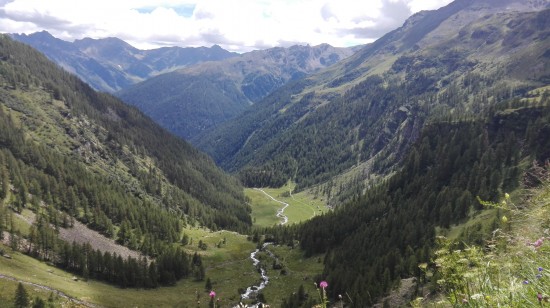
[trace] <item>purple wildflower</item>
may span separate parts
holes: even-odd
[[[529,281],[528,280],[524,280],[523,283],[524,284],[529,284]]]
[[[544,238],[540,238],[534,242],[533,245],[536,248],[540,248],[538,247],[542,246]]]
[[[212,290],[209,294],[210,298],[212,298],[213,299],[216,295],[216,293]]]
[[[539,293],[537,294],[537,298],[540,304],[541,300],[542,302],[543,297],[541,293]]]
[[[538,271],[541,272],[543,271],[543,268],[542,267],[538,267]]]
[[[328,283],[325,281],[321,281],[319,285],[322,289],[324,289],[328,287]]]

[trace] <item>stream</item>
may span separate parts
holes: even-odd
[[[258,294],[259,291],[265,288],[269,281],[269,277],[267,276],[267,272],[264,268],[260,266],[259,268],[261,276],[261,281],[259,285],[254,285],[247,288],[245,292],[241,295],[241,299],[250,299],[254,295]],[[257,249],[249,255],[255,267],[259,267],[260,260],[255,256],[261,251],[266,251],[271,257],[276,258],[270,251],[265,248],[272,243],[268,242],[262,245],[262,249]],[[246,306],[249,307],[257,307],[255,306]]]
[[[289,205],[289,204],[282,201],[276,199],[272,196],[267,193],[263,190],[258,188],[253,188],[256,190],[260,191],[273,200],[274,201],[283,204],[283,207],[277,210],[276,218],[277,216],[283,220],[280,223],[280,225],[285,225],[287,222],[288,224],[288,218],[285,214],[284,216],[284,211]]]
[[[273,243],[267,242],[263,244],[261,249],[257,249],[249,255],[251,260],[252,260],[253,266],[259,268],[260,274],[261,276],[259,285],[254,285],[247,288],[245,292],[241,296],[241,300],[255,298],[259,291],[265,288],[269,281],[269,277],[265,268],[259,266],[260,262],[256,255],[261,251],[265,251],[272,259],[276,259],[276,256],[266,248]],[[288,217],[284,214],[284,210],[289,206],[289,204],[276,199],[261,189],[257,188],[254,189],[260,191],[263,193],[274,201],[283,204],[283,207],[277,210],[276,216],[283,220],[278,224],[283,225],[288,223]],[[259,307],[259,302],[258,304],[248,305],[243,305],[241,304],[234,307],[240,307],[255,308]]]

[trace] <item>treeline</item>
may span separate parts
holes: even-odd
[[[215,166],[212,160],[183,141],[165,131],[136,109],[128,106],[112,96],[96,92],[77,78],[61,69],[34,50],[3,35],[0,39],[0,83],[2,102],[16,113],[21,115],[18,128],[14,127],[14,121],[5,123],[12,131],[34,129],[43,122],[39,121],[39,115],[58,116],[61,112],[62,117],[53,121],[66,135],[59,139],[79,140],[88,139],[82,129],[88,129],[101,144],[96,147],[93,143],[91,150],[110,163],[123,162],[132,177],[136,178],[139,185],[124,183],[121,176],[114,173],[108,181],[105,174],[104,183],[129,191],[140,200],[152,200],[154,205],[175,210],[211,228],[222,228],[245,232],[251,224],[250,211],[239,183],[236,179],[225,174]],[[13,95],[14,91],[33,93],[41,92],[50,96],[49,104],[28,99]],[[82,157],[59,155],[56,162],[62,169],[66,162],[83,164]],[[41,140],[39,157],[46,152],[46,148],[64,147],[53,140]],[[142,168],[138,160],[144,157],[151,158],[149,170]],[[63,183],[64,177],[51,173],[60,169],[53,169],[46,172]],[[76,127],[70,123],[76,121],[91,123],[86,127]],[[54,101],[61,101],[68,110],[58,110]],[[87,196],[88,201],[97,201],[101,196],[97,192],[98,198]],[[27,162],[18,152],[12,156]],[[42,172],[48,165],[40,164],[39,168]],[[101,204],[118,208],[119,203],[111,205]],[[91,160],[87,165],[101,162]],[[70,182],[59,185],[74,186]],[[82,192],[75,188],[75,195]],[[100,204],[92,204],[91,210]],[[81,164],[80,169],[88,167]],[[5,146],[12,145],[10,140]],[[112,214],[105,213],[110,219]],[[20,144],[21,140],[13,142]],[[103,187],[96,190],[102,191]]]
[[[162,285],[173,285],[180,279],[194,276],[198,280],[204,279],[205,271],[199,255],[190,256],[180,248],[168,248],[152,262],[143,256],[137,259],[132,257],[124,258],[117,254],[95,250],[88,244],[67,243],[63,242],[60,246],[58,256],[54,262],[58,267],[81,276],[85,279],[94,279],[108,282],[122,287],[143,288],[155,288]]]

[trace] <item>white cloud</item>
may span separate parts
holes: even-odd
[[[322,43],[328,43],[334,46],[347,46],[367,43],[402,24],[409,15],[420,10],[437,8],[450,2],[450,0],[371,0],[367,1],[345,0],[205,0],[75,0],[13,0],[0,2],[0,28],[3,32],[28,33],[44,30],[59,38],[70,40],[86,37],[99,38],[115,36],[125,40],[139,48],[153,48],[165,45],[194,46],[208,46],[218,44],[225,48],[240,51],[277,46],[285,46],[296,43],[316,45]]]

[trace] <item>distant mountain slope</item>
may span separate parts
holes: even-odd
[[[524,93],[529,89],[546,85],[550,82],[550,57],[547,50],[550,45],[550,13],[547,1],[480,1],[458,0],[436,11],[422,12],[414,15],[400,28],[393,31],[349,57],[324,71],[283,87],[255,105],[248,111],[211,132],[197,137],[196,145],[208,153],[226,170],[241,173],[242,180],[248,185],[268,184],[277,185],[291,177],[295,178],[300,188],[324,182],[352,168],[359,168],[352,182],[361,183],[374,172],[387,172],[399,162],[426,122],[443,117],[469,117],[485,112],[504,101]],[[350,185],[341,182],[341,190]]]
[[[112,93],[156,75],[201,62],[222,60],[238,55],[225,50],[218,46],[193,48],[167,47],[149,50],[140,50],[117,38],[94,39],[86,38],[72,42],[63,41],[54,37],[46,31],[42,31],[28,35],[10,34],[14,39],[27,44],[42,52],[49,58],[70,72],[75,74],[94,88],[98,90]]]
[[[12,191],[3,190],[4,196],[13,194],[9,202],[18,208],[42,203],[63,211],[91,227],[112,237],[116,226],[126,230],[117,232],[122,243],[133,237],[133,246],[149,254],[160,249],[160,242],[179,241],[182,221],[198,222],[211,228],[246,230],[251,225],[250,210],[246,204],[242,188],[235,179],[225,174],[205,155],[163,129],[140,112],[108,94],[96,92],[86,84],[48,60],[35,50],[2,34],[0,41],[0,179],[4,188],[13,185]]]
[[[136,106],[150,116],[168,130],[192,142],[196,135],[212,128],[244,111],[249,106],[290,81],[298,79],[335,63],[351,55],[354,49],[350,48],[336,48],[325,44],[317,46],[293,46],[289,48],[275,48],[247,53],[223,61],[204,63],[152,78],[120,91],[116,94],[126,102]]]

